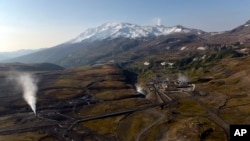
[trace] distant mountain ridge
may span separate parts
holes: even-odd
[[[19,50],[11,52],[0,52],[0,61],[2,60],[11,59],[9,58],[14,58],[25,55],[33,53],[39,51],[44,50],[42,49],[21,49],[23,50]]]
[[[192,29],[184,27],[179,25],[171,27],[167,27],[163,25],[149,26],[140,26],[135,24],[127,23],[118,23],[112,22],[110,23],[106,23],[102,25],[95,28],[90,28],[85,31],[75,38],[68,42],[69,43],[76,43],[81,42],[85,40],[91,41],[107,39],[110,38],[110,39],[119,38],[128,38],[133,39],[137,38],[150,37],[154,37],[162,35],[167,35],[177,33],[191,33],[200,34],[204,33],[204,31],[196,29]]]
[[[0,55],[0,61],[3,60],[5,60],[9,58],[1,54]]]

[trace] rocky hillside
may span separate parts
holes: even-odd
[[[211,140],[226,140],[227,136],[226,132],[217,123],[217,121],[210,121],[217,118],[209,117],[209,111],[208,109],[185,93],[171,93],[172,100],[164,102],[155,100],[155,98],[146,96],[136,91],[135,86],[136,80],[133,73],[124,71],[112,65],[97,65],[51,72],[39,73],[36,74],[40,80],[38,85],[37,104],[36,116],[21,97],[21,92],[17,90],[15,96],[1,96],[0,113],[0,139],[5,140],[22,140],[26,139],[43,141],[50,140],[59,140],[63,141],[72,140],[87,140],[118,141],[116,140],[127,141],[142,140],[146,141],[171,139],[172,140],[202,140],[206,139]],[[142,89],[147,90],[147,86]],[[5,88],[0,87],[1,90]]]

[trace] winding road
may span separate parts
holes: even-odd
[[[155,110],[148,110],[146,111],[155,114],[153,115],[158,115],[159,117],[157,120],[152,123],[142,130],[140,132],[137,136],[136,139],[136,141],[139,141],[142,135],[155,125],[161,121],[165,118],[165,115],[162,113]]]

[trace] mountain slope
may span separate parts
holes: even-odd
[[[191,35],[198,36],[204,32],[200,30],[193,29],[189,29],[181,26],[168,27],[162,26],[140,26],[132,24],[124,23],[108,23],[95,28],[89,29],[84,32],[76,38],[70,41],[56,46],[51,48],[47,49],[31,54],[23,56],[8,60],[7,62],[14,62],[35,63],[48,62],[57,64],[66,67],[70,67],[83,65],[90,64],[98,62],[106,62],[114,59],[113,57],[118,55],[142,44],[141,46],[147,45],[150,42],[155,40],[156,38],[161,40],[159,42],[166,42],[163,44],[166,44],[172,40],[175,42],[179,42],[178,38],[183,38],[183,36],[189,36]],[[133,59],[133,55],[130,53],[126,59]],[[166,36],[164,38],[160,36]],[[137,50],[141,50],[138,47]]]
[[[93,42],[85,42],[70,44],[64,44],[48,49],[28,55],[9,60],[9,62],[16,62],[33,63],[48,62],[57,64],[66,67],[72,67],[85,65],[97,63],[105,63],[110,61],[115,60],[120,62],[128,60],[133,60],[148,57],[152,55],[157,55],[157,52],[161,54],[166,52],[166,46],[170,46],[170,50],[178,50],[178,48],[192,42],[197,42],[200,40],[199,36],[192,35],[188,35],[179,33],[174,35],[161,36],[156,38],[154,37],[150,37],[142,39],[117,38],[111,40],[107,39]]]
[[[213,36],[210,36],[208,40],[209,40],[210,43],[214,43],[227,44],[245,44],[243,43],[249,44],[250,42],[250,20],[244,24],[237,27],[229,31],[222,32],[221,34],[217,34]]]
[[[92,64],[97,63],[103,63],[112,62],[121,63],[129,61],[138,61],[140,62],[152,59],[160,61],[161,60],[177,60],[187,55],[193,56],[195,54],[204,55],[214,51],[220,51],[226,44],[229,49],[235,49],[236,45],[238,50],[240,50],[248,46],[250,31],[250,27],[247,23],[232,30],[216,34],[207,33],[194,29],[190,29],[180,26],[171,27],[171,28],[163,26],[141,26],[125,23],[111,23],[102,25],[96,28],[88,29],[76,38],[57,46],[24,56],[9,60],[9,62],[16,62],[33,63],[48,62],[57,64],[66,67],[72,67]],[[240,46],[236,44],[242,43],[244,44]]]
[[[0,70],[3,71],[48,71],[59,70],[63,70],[64,68],[60,66],[54,64],[48,63],[43,63],[31,64],[15,63],[0,63]]]

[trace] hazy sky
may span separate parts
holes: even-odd
[[[89,27],[95,27],[106,22],[127,22],[142,25],[154,25],[160,20],[162,25],[171,26],[179,24],[188,27],[201,29],[207,31],[218,31],[229,30],[239,25],[243,24],[250,19],[250,0],[0,0],[0,52],[17,50],[22,49],[31,49],[47,47],[51,47],[69,40],[75,37]]]

